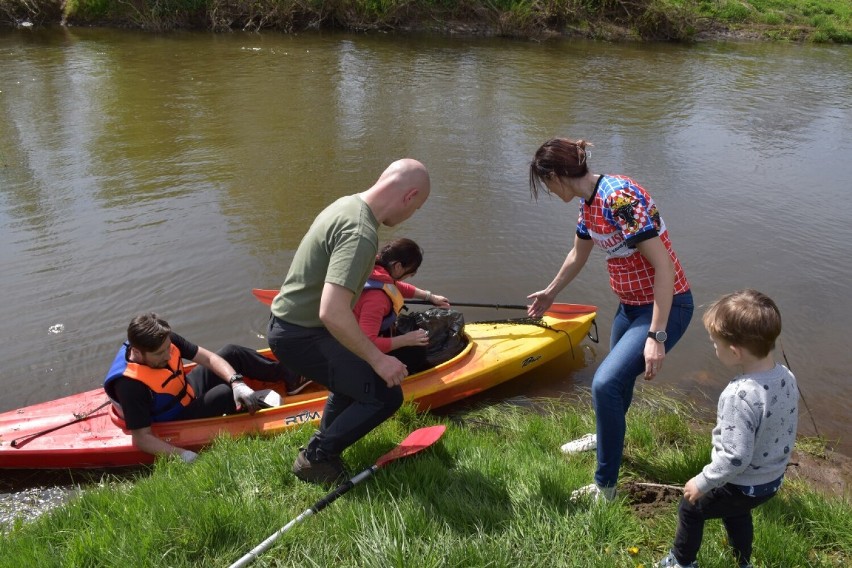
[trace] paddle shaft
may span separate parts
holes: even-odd
[[[419,452],[435,443],[443,434],[446,428],[443,424],[415,430],[394,449],[380,457],[375,464],[365,469],[329,493],[269,537],[234,563],[228,568],[243,568],[257,558],[260,554],[269,549],[279,537],[301,521],[317,513],[332,503],[351,489],[371,476],[380,468],[396,460]]]
[[[568,304],[555,303],[544,313],[558,315],[578,315],[597,311],[596,307],[590,305]],[[491,308],[492,309],[507,309],[528,310],[528,306],[519,304],[506,304],[463,302],[451,302],[451,306],[466,307]],[[265,304],[270,305],[277,294],[279,290],[256,289],[252,290],[253,295],[260,301]],[[405,303],[424,305],[431,305],[430,301],[415,299],[406,299]]]
[[[357,485],[373,475],[379,469],[376,464],[365,469],[344,483],[339,486],[289,522],[250,551],[228,568],[243,568],[255,560],[261,554],[269,549],[279,537],[299,523],[322,510]]]
[[[512,304],[498,304],[486,303],[464,302],[452,302],[452,306],[467,307],[474,307],[498,309],[511,309],[528,310],[528,305]],[[406,299],[405,303],[421,305],[432,305],[433,302],[419,299]]]
[[[108,400],[96,408],[95,408],[81,415],[76,416],[75,419],[66,423],[34,433],[25,435],[15,439],[10,442],[11,447],[17,448],[24,444],[19,444],[19,441],[26,439],[25,444],[37,437],[77,423],[87,419],[91,415],[109,404],[111,400]]]
[[[553,303],[545,312],[545,315],[563,316],[566,315],[580,315],[598,311],[597,307],[589,305]],[[486,303],[464,302],[451,302],[452,307],[471,307],[497,309],[529,310],[529,306],[520,304],[502,304]],[[430,301],[415,299],[406,299],[405,303],[424,305],[432,305]]]

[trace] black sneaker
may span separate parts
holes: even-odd
[[[293,384],[288,384],[286,388],[286,393],[291,396],[297,394],[301,392],[309,385],[313,383],[313,381],[303,376],[298,376]]]
[[[304,449],[301,449],[294,463],[292,471],[296,477],[305,482],[323,484],[332,484],[336,482],[341,481],[346,478],[346,471],[342,461],[339,457],[323,461],[312,462],[306,457]]]

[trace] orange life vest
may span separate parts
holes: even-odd
[[[151,415],[152,422],[175,420],[185,408],[196,398],[193,388],[187,381],[180,350],[173,344],[170,345],[169,360],[165,368],[156,369],[129,360],[130,347],[128,343],[124,343],[116,355],[104,382],[104,389],[120,412],[121,406],[115,395],[112,383],[121,376],[144,383],[152,392]]]
[[[364,288],[366,290],[382,290],[390,299],[392,304],[390,312],[384,316],[380,328],[380,333],[388,333],[393,327],[404,304],[404,298],[395,284],[374,279],[368,279]]]

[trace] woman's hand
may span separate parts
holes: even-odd
[[[430,301],[434,306],[442,308],[450,308],[450,303],[446,297],[436,294],[432,294],[430,300]]]
[[[542,290],[529,295],[527,298],[533,300],[532,304],[528,308],[528,316],[538,318],[542,316],[552,304],[554,300],[555,294],[551,295],[546,290]]]
[[[644,379],[648,381],[654,379],[661,369],[665,355],[665,346],[649,336],[646,340],[644,355],[646,365]]]

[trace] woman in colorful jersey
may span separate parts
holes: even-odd
[[[643,373],[646,380],[651,380],[660,372],[666,354],[683,335],[691,319],[694,307],[689,285],[679,261],[672,248],[668,232],[654,201],[640,185],[626,176],[593,174],[588,167],[588,141],[553,138],[538,149],[530,166],[530,190],[534,200],[542,193],[557,196],[566,203],[580,197],[579,220],[572,248],[555,277],[545,289],[529,295],[532,303],[528,311],[530,316],[539,317],[550,307],[557,295],[581,272],[595,244],[604,250],[612,289],[620,301],[613,323],[610,341],[610,352],[598,367],[592,382],[592,394],[596,417],[596,432],[562,446],[564,453],[597,449],[597,467],[594,478],[595,483],[574,491],[573,498],[586,494],[596,499],[614,499],[626,428],[626,413],[631,402],[636,377]]]
[[[413,241],[406,238],[398,238],[386,244],[378,253],[374,269],[354,307],[354,313],[361,329],[380,351],[391,354],[406,364],[410,375],[427,368],[425,348],[428,344],[428,333],[420,329],[401,335],[394,335],[395,323],[405,299],[423,299],[438,307],[447,308],[451,305],[447,298],[416,287],[403,281],[415,274],[423,260],[423,250]]]

